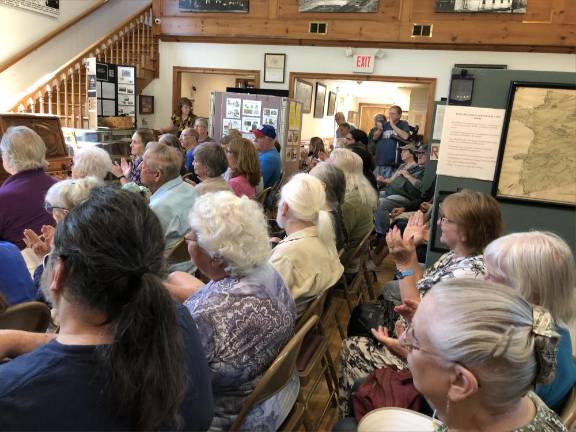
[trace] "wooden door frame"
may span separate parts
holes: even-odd
[[[182,73],[200,73],[207,74],[230,75],[254,75],[255,83],[255,88],[259,88],[260,84],[260,70],[235,69],[217,68],[186,67],[185,67],[181,66],[173,66],[173,85],[172,106],[172,110],[174,113],[181,97],[181,83]]]
[[[357,125],[354,126],[359,127],[360,127],[362,116],[362,108],[365,107],[389,107],[393,104],[389,104],[373,103],[364,102],[362,103],[358,103],[358,105],[359,121]],[[385,111],[382,111],[382,114],[385,114]]]
[[[423,84],[429,86],[426,121],[426,130],[421,132],[424,136],[425,143],[430,143],[433,111],[434,111],[435,93],[437,78],[416,77],[394,76],[367,75],[353,74],[338,74],[316,73],[290,72],[289,77],[289,93],[290,97],[294,97],[295,79],[312,80],[341,80],[364,81],[375,81],[401,83]]]

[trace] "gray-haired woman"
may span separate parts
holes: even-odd
[[[193,165],[195,173],[201,181],[196,187],[196,191],[201,195],[209,192],[228,191],[233,191],[223,177],[228,167],[227,157],[224,148],[220,145],[212,142],[200,144],[195,150]]]

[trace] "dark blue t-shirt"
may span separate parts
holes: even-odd
[[[16,358],[0,367],[0,430],[122,430],[135,429],[128,418],[114,418],[103,392],[103,383],[97,381],[96,346],[64,345],[54,340],[29,354]],[[208,429],[212,421],[213,413],[213,402],[211,384],[211,376],[196,327],[187,309],[180,305],[178,309],[178,317],[184,340],[187,357],[189,381],[186,397],[182,405],[183,430],[203,431]]]
[[[399,162],[397,152],[397,147],[398,141],[397,141],[391,137],[396,134],[389,122],[386,122],[383,126],[383,131],[381,137],[376,143],[376,152],[375,161],[377,166],[396,166]],[[395,125],[403,131],[409,132],[410,131],[408,122],[401,120]]]
[[[36,289],[25,262],[18,247],[11,243],[0,240],[0,292],[6,299],[9,305],[11,305],[27,301],[35,300],[36,296]]]

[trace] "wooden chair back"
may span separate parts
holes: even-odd
[[[46,304],[40,302],[32,301],[14,305],[7,308],[4,312],[0,314],[0,329],[21,330],[35,332],[45,332],[50,322],[51,315],[50,310]]]
[[[167,259],[169,266],[178,263],[184,262],[190,260],[190,256],[188,250],[187,244],[184,238],[181,238],[167,253]]]
[[[296,332],[315,315],[319,317],[323,317],[324,308],[328,290],[324,292],[313,300],[298,320],[296,324]]]
[[[319,316],[312,316],[295,334],[278,355],[274,361],[259,381],[249,397],[246,400],[239,414],[229,430],[231,432],[239,431],[245,418],[254,405],[268,398],[282,389],[291,380],[300,348],[306,334],[316,325]]]
[[[264,205],[272,190],[272,187],[268,187],[256,195],[255,200],[262,205]]]

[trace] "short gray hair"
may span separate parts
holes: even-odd
[[[158,142],[169,146],[175,148],[180,151],[182,152],[184,150],[181,143],[179,139],[176,135],[167,133],[162,135],[161,135]]]
[[[204,194],[197,199],[189,215],[189,219],[192,231],[196,233],[199,246],[207,252],[213,258],[218,257],[222,258],[226,265],[226,271],[232,276],[244,276],[268,261],[271,253],[271,249],[269,244],[266,218],[257,202],[244,196],[240,198],[233,193],[224,191]]]
[[[162,143],[154,143],[150,142],[146,147],[146,164],[150,170],[160,170],[167,180],[171,180],[179,176],[183,161],[182,154],[175,148]]]
[[[99,179],[103,180],[112,169],[112,161],[110,155],[105,150],[94,145],[89,145],[78,150],[74,153],[72,171],[73,177],[78,178],[93,176]]]
[[[7,129],[2,138],[0,145],[0,151],[6,164],[17,172],[36,169],[45,168],[49,165],[46,159],[46,145],[40,136],[33,130],[25,126],[14,126]]]
[[[333,206],[339,206],[343,204],[346,191],[346,178],[342,170],[336,166],[326,162],[319,162],[310,172],[310,174],[322,181],[325,185],[326,189],[326,197],[328,202]]]
[[[194,159],[205,166],[207,175],[212,178],[221,176],[228,169],[228,164],[226,154],[221,145],[212,142],[208,142],[199,145],[194,152]]]
[[[422,302],[431,302],[428,310],[433,311],[434,319],[429,320],[426,332],[431,344],[440,357],[451,362],[458,363],[471,370],[477,378],[480,386],[478,395],[485,406],[494,409],[501,409],[520,399],[538,382],[547,382],[550,363],[543,354],[557,343],[559,335],[555,334],[550,338],[532,333],[534,318],[532,305],[515,290],[506,286],[473,279],[455,279],[437,283]]]
[[[208,120],[205,118],[199,117],[195,119],[195,121],[194,125],[198,124],[198,125],[203,127],[207,129],[208,127]]]
[[[576,313],[576,263],[570,247],[558,236],[550,232],[534,231],[506,235],[491,242],[484,250],[484,257],[488,272],[493,275],[504,284],[513,287],[525,297],[530,302],[544,307],[550,311],[555,320],[568,325],[574,320]]]
[[[58,182],[51,186],[48,190],[44,200],[52,206],[65,208],[70,211],[71,210],[87,200],[91,192],[95,187],[102,186],[103,182],[99,179],[95,177],[87,177],[79,179],[69,179]]]

